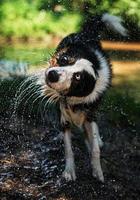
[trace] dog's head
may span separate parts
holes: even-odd
[[[67,97],[68,101],[74,104],[81,103],[85,103],[92,102],[99,97],[99,93],[101,93],[105,90],[109,83],[110,79],[110,73],[109,66],[106,60],[100,51],[96,49],[91,48],[90,46],[83,43],[77,42],[75,43],[71,42],[70,44],[62,45],[66,43],[62,41],[58,47],[55,54],[51,59],[49,63],[49,67],[45,73],[45,77],[46,85],[51,89],[61,96]]]
[[[111,78],[111,69],[108,60],[105,56],[100,45],[101,32],[105,29],[109,29],[119,33],[124,36],[128,35],[127,34],[127,30],[123,26],[121,22],[121,18],[104,13],[103,15],[90,17],[84,24],[80,32],[71,34],[63,39],[58,46],[54,55],[50,61],[50,67],[46,70],[44,79],[46,86],[45,93],[48,97],[52,95],[51,100],[54,98],[59,99],[56,97],[65,97],[70,104],[91,103],[95,101],[100,97],[110,84]]]

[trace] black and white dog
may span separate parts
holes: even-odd
[[[123,35],[126,35],[126,31],[121,22],[121,18],[107,14],[103,14],[103,15],[90,18],[85,24],[80,32],[71,34],[66,37],[61,41],[56,50],[49,63],[49,67],[45,72],[42,77],[43,81],[42,83],[43,93],[48,97],[50,102],[56,101],[59,102],[60,109],[61,115],[61,122],[63,129],[64,135],[64,139],[66,163],[65,169],[63,175],[66,180],[76,180],[74,157],[71,142],[71,124],[84,128],[86,137],[85,141],[91,156],[91,161],[93,172],[93,176],[97,178],[103,182],[104,178],[100,162],[100,147],[102,143],[99,133],[98,127],[95,121],[95,111],[100,100],[104,93],[110,85],[111,81],[111,66],[103,51],[101,47],[100,40],[100,32],[105,28],[109,28]]]

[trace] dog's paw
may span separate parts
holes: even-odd
[[[101,168],[99,169],[100,168],[96,169],[98,168],[94,168],[92,173],[93,177],[94,177],[103,183],[104,183],[104,178],[103,173]]]
[[[64,177],[66,181],[75,181],[76,180],[76,176],[75,171],[74,169],[65,169],[62,176]]]

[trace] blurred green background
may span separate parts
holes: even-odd
[[[68,33],[77,31],[84,17],[91,14],[99,14],[104,12],[108,12],[112,14],[121,15],[126,22],[127,20],[127,26],[130,27],[131,34],[130,38],[134,40],[138,40],[139,38],[140,14],[140,1],[138,0],[133,1],[125,0],[84,0],[86,1],[80,0],[0,0],[0,35],[8,38],[17,37],[25,39],[32,38],[36,38],[40,39],[45,37],[50,34],[57,36],[62,37]]]

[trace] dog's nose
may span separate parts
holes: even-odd
[[[56,72],[58,71],[52,70],[51,71],[50,70],[46,76],[47,80],[52,83],[55,82],[57,82],[59,79],[59,74]]]

